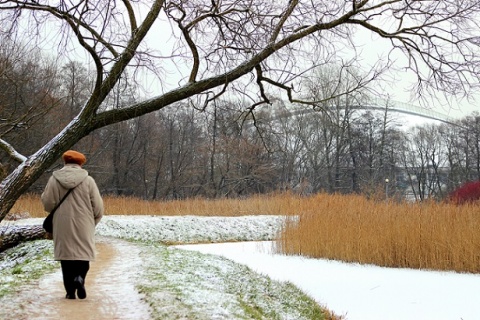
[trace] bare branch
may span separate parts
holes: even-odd
[[[298,0],[292,0],[288,2],[290,3],[286,9],[285,13],[281,16],[280,20],[272,34],[271,39],[270,37],[270,42],[272,42],[276,41],[286,21],[292,14],[295,8],[298,4]]]
[[[130,1],[126,0],[122,0],[127,10],[130,22],[131,30],[131,34],[134,35],[137,29],[137,22],[135,16],[135,14],[131,5]]]
[[[184,37],[191,51],[193,61],[193,65],[191,71],[188,82],[190,83],[195,82],[198,72],[200,64],[200,59],[198,51],[194,41],[191,37],[189,33],[189,26],[183,26],[182,22],[186,15],[184,10],[180,7],[175,4],[171,5],[181,12],[181,16],[178,18],[173,18],[176,22]],[[203,19],[199,19],[199,21],[201,20]]]
[[[19,163],[26,161],[27,157],[26,157],[18,152],[19,151],[16,151],[14,147],[4,140],[2,139],[0,139],[0,149],[4,150],[9,156],[12,159]]]

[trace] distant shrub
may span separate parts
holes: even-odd
[[[470,203],[476,201],[480,199],[480,181],[472,181],[474,182],[469,182],[461,186],[452,192],[448,197],[448,201],[457,204],[461,204]]]

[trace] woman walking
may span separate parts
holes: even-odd
[[[81,153],[70,149],[63,154],[64,168],[54,171],[47,184],[41,198],[45,210],[49,212],[67,195],[56,211],[53,220],[54,259],[60,261],[61,265],[65,290],[67,299],[86,298],[85,281],[91,262],[95,259],[95,227],[103,216],[103,201],[95,181],[82,166],[86,161],[86,157]],[[71,189],[70,194],[66,193]]]

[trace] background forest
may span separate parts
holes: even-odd
[[[480,115],[476,113],[452,123],[436,123],[413,127],[407,127],[396,120],[399,115],[385,107],[385,111],[370,111],[357,108],[370,102],[365,93],[357,92],[330,101],[320,111],[285,102],[279,98],[269,97],[273,104],[266,113],[259,108],[249,114],[247,104],[237,100],[218,99],[206,107],[178,103],[156,112],[99,129],[82,139],[74,148],[85,153],[89,159],[86,168],[95,179],[104,194],[140,197],[146,199],[180,199],[194,197],[235,197],[281,190],[292,190],[302,194],[310,194],[322,191],[332,193],[360,193],[368,196],[417,199],[434,198],[441,199],[465,181],[480,179]],[[80,111],[92,90],[93,80],[88,77],[90,73],[80,62],[58,63],[45,54],[17,46],[0,46],[0,137],[12,142],[22,154],[31,154],[43,146]],[[136,95],[135,84],[120,81],[113,96],[104,104],[118,108],[142,100]],[[330,89],[328,71],[322,71],[307,86],[311,96]],[[15,164],[5,155],[0,154],[0,180],[15,168]],[[41,192],[51,172],[61,166],[59,162],[30,188],[30,192]]]

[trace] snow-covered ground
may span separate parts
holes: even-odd
[[[273,244],[269,242],[187,245],[179,247],[204,253],[217,254],[248,266],[254,271],[267,275],[273,280],[288,281],[294,284],[337,315],[344,315],[347,320],[403,320],[408,319],[431,320],[480,320],[480,275],[427,271],[407,269],[385,268],[320,259],[311,259],[295,256],[288,256],[271,253]]]
[[[98,235],[132,240],[142,243],[142,257],[145,267],[151,273],[138,284],[145,292],[152,292],[150,299],[161,299],[154,294],[158,288],[173,287],[175,292],[181,292],[182,300],[198,315],[197,319],[232,319],[241,318],[241,304],[234,302],[240,298],[247,299],[252,296],[265,296],[265,289],[271,293],[291,289],[280,284],[290,282],[324,306],[349,320],[393,320],[397,319],[446,320],[460,319],[467,320],[480,319],[480,275],[387,268],[289,256],[274,253],[274,239],[283,222],[282,217],[264,216],[250,216],[230,218],[216,217],[193,217],[106,216],[97,228]],[[272,310],[279,311],[280,319],[300,319],[308,317],[298,315],[294,309],[283,309],[287,298],[296,295],[290,291],[286,296],[258,300],[258,304],[266,313]],[[216,244],[178,245],[173,247],[157,246],[158,241],[173,244],[204,242],[217,242]],[[38,219],[19,220],[19,224],[40,223]],[[5,267],[5,261],[0,260],[0,270]],[[251,270],[245,269],[242,265],[248,266]],[[270,305],[271,300],[277,301]]]

